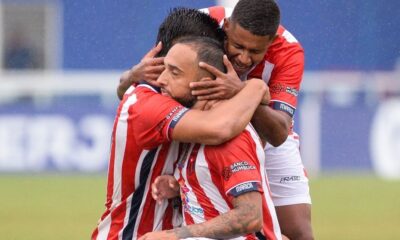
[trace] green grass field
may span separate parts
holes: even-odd
[[[106,182],[105,176],[87,175],[3,175],[0,178],[0,239],[10,240],[89,239],[91,233],[104,209]],[[313,225],[316,239],[329,240],[334,240],[400,239],[400,181],[383,181],[371,176],[352,176],[348,175],[336,175],[320,177],[311,181],[311,192],[313,200]]]

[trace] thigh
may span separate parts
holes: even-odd
[[[311,204],[296,204],[292,205],[281,206],[275,207],[278,219],[282,233],[290,239],[309,240],[313,239],[312,227],[311,222]]]

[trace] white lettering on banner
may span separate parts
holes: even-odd
[[[386,101],[381,104],[376,114],[372,123],[370,138],[370,145],[372,161],[377,174],[384,178],[393,179],[400,179],[400,98],[392,99]]]
[[[89,115],[82,117],[79,121],[75,121],[67,116],[60,115],[36,116],[8,115],[4,115],[0,117],[0,171],[39,171],[51,169],[62,170],[96,171],[105,169],[109,155],[109,146],[112,127],[112,121],[109,117],[102,115]]]

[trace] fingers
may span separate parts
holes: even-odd
[[[156,66],[150,66],[146,68],[146,72],[149,73],[156,73],[161,74],[165,69],[164,65],[158,65]]]
[[[197,96],[197,99],[200,100],[207,100],[205,99],[200,99],[202,96],[207,95],[218,93],[221,90],[217,88],[204,88],[206,89],[192,90],[191,93],[193,96]]]
[[[202,68],[206,70],[212,74],[217,77],[220,77],[224,75],[225,74],[216,68],[204,62],[200,62],[199,65]]]
[[[160,65],[164,65],[164,57],[158,57],[156,58],[152,58],[151,61],[151,65],[155,65],[153,66]]]
[[[158,44],[147,53],[146,54],[144,57],[145,58],[154,58],[157,54],[157,53],[161,51],[162,47],[162,43],[160,41]]]
[[[223,56],[223,61],[226,68],[227,68],[227,72],[229,73],[234,72],[236,73],[233,67],[232,63],[231,63],[226,55]]]
[[[191,82],[190,84],[190,88],[194,90],[197,89],[210,88],[218,86],[218,85],[217,81],[213,80],[210,79],[212,78],[204,78],[197,82]]]

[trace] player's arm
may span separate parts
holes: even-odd
[[[282,64],[276,66],[275,72],[269,81],[269,83],[271,94],[271,102],[269,106],[259,106],[254,115],[252,121],[253,125],[261,137],[266,140],[275,147],[281,145],[287,138],[292,124],[292,120],[297,102],[297,97],[300,84],[304,70],[304,51],[299,47],[293,47],[292,52],[294,53],[288,54],[287,58],[282,60]]]
[[[292,120],[291,116],[284,112],[274,109],[269,106],[259,105],[256,110],[252,119],[251,122],[259,135],[263,139],[268,142],[272,145],[276,147],[282,144],[287,139],[291,124]]]
[[[240,133],[250,121],[260,102],[264,100],[265,94],[268,88],[263,81],[257,79],[246,81],[245,87],[237,94],[232,98],[219,104],[210,110],[206,111],[192,110],[188,111],[179,121],[174,128],[172,135],[172,139],[184,142],[195,142],[210,145],[218,145],[232,138]]]
[[[135,83],[139,83],[140,81],[145,80],[154,86],[158,86],[158,83],[156,81],[158,77],[164,69],[164,58],[160,57],[156,58],[156,54],[162,49],[161,41],[157,46],[151,49],[142,59],[139,63],[123,73],[120,78],[120,82],[117,88],[117,97],[121,100],[126,91],[131,85]]]
[[[221,239],[232,238],[260,231],[263,223],[262,210],[262,200],[261,193],[256,191],[252,191],[241,194],[233,199],[233,209],[229,211],[203,223],[190,225],[165,231],[149,233],[143,236],[140,240],[167,239],[181,239],[193,237],[202,237],[216,239]]]

